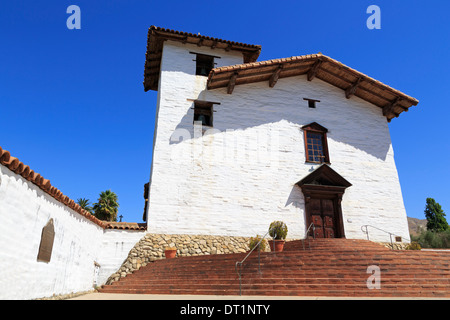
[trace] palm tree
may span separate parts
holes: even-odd
[[[118,198],[116,194],[110,190],[105,190],[107,191],[101,192],[99,197],[98,202],[93,205],[94,214],[97,218],[101,220],[112,221],[117,221],[117,216],[119,204],[118,203]]]
[[[89,199],[82,198],[78,198],[76,203],[82,207],[83,209],[87,211],[91,214],[93,214],[93,209],[90,205],[89,203]]]

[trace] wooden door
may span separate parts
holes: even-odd
[[[323,199],[321,200],[322,208],[322,212],[324,223],[324,234],[325,238],[335,238],[335,228],[336,230],[335,216],[334,201],[330,199]]]
[[[335,205],[333,199],[319,199],[311,199],[309,205],[309,212],[310,220],[309,224],[313,222],[315,229],[315,238],[333,238],[337,237],[336,230],[336,211]]]
[[[322,238],[324,237],[323,228],[323,221],[321,211],[321,200],[319,199],[311,199],[309,205],[310,223],[308,223],[309,225],[313,222],[315,229],[315,237],[318,238]]]

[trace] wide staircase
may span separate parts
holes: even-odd
[[[394,251],[376,243],[365,240],[333,239],[318,239],[307,241],[291,241],[286,243],[283,252],[253,252],[246,260],[240,269],[235,263],[244,259],[247,254],[229,254],[183,257],[154,261],[130,275],[110,285],[104,286],[98,291],[108,293],[164,294],[199,295],[240,295],[291,296],[366,297],[439,297],[450,298],[450,252],[432,251]],[[379,273],[372,273],[378,268]]]

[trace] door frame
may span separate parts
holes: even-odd
[[[312,216],[310,207],[311,199],[325,199],[333,201],[334,213],[334,228],[335,234],[334,238],[345,238],[345,233],[342,214],[342,206],[341,208],[342,197],[345,191],[345,187],[335,186],[311,185],[303,185],[301,188],[303,192],[305,200],[306,227],[310,226],[312,222]]]
[[[311,199],[328,199],[333,200],[336,224],[335,229],[335,238],[345,238],[345,234],[341,202],[346,189],[353,185],[327,164],[323,164],[295,184],[301,188],[305,199],[305,205],[306,225],[305,230],[311,225],[311,212],[309,203]]]

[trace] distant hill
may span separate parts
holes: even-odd
[[[410,234],[416,236],[419,234],[420,234],[421,230],[425,230],[427,229],[426,224],[427,226],[427,220],[425,219],[421,219],[409,217],[407,217],[408,221],[409,230]]]

